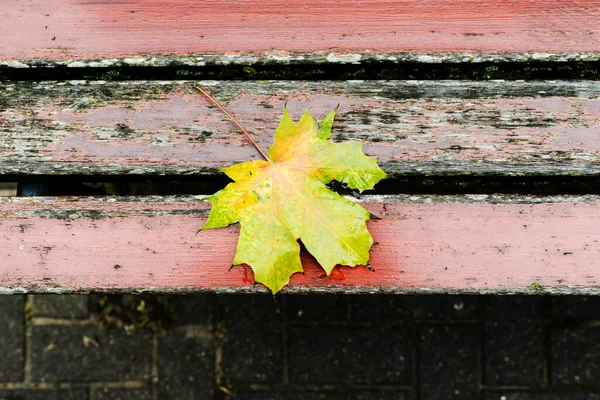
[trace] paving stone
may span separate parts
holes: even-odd
[[[379,321],[383,320],[390,321],[412,319],[412,309],[414,306],[414,296],[400,296],[392,295],[370,296],[351,296],[352,320],[356,322],[371,321]]]
[[[194,295],[173,295],[169,296],[168,303],[170,304],[173,317],[172,322],[177,325],[206,325],[214,323],[216,302],[217,296],[213,294],[196,294]]]
[[[477,319],[479,315],[480,302],[481,296],[453,295],[422,295],[413,297],[414,307],[412,310],[413,317],[417,319],[436,320],[446,321],[447,320],[470,320]]]
[[[394,384],[407,385],[413,383],[415,374],[414,363],[415,334],[412,330],[396,328],[388,329],[357,327],[320,327],[316,329],[309,327],[295,327],[290,329],[288,336],[290,381],[301,383],[321,383],[338,384],[342,383],[363,384]]]
[[[368,391],[361,391],[353,393],[350,400],[412,400],[415,398],[413,394],[407,391],[389,390],[372,390]]]
[[[118,388],[102,388],[94,391],[95,400],[152,400],[152,394],[149,388],[130,389]]]
[[[83,389],[65,390],[51,390],[33,389],[31,390],[0,390],[0,400],[86,400],[89,398],[88,391]]]
[[[478,327],[474,325],[433,325],[423,327],[420,336],[420,381],[419,390],[421,398],[431,400],[440,399],[444,400],[453,399],[478,399],[478,384],[480,348],[480,338]]]
[[[600,380],[600,347],[598,343],[600,342],[600,326],[590,326],[588,327],[558,327],[552,330],[551,345],[551,369],[552,373],[551,380],[551,384],[567,384],[588,385],[597,384]]]
[[[32,332],[32,380],[37,381],[78,381],[148,379],[150,374],[150,365],[152,349],[151,335],[143,331],[137,331],[131,335],[127,335],[124,330],[110,329],[101,329],[94,326],[64,326],[34,326]]]
[[[414,319],[431,320],[462,320],[477,319],[479,310],[479,297],[475,296],[440,295],[422,295],[418,296],[414,295],[403,296],[395,295],[381,295],[377,296],[352,296],[352,321],[384,320],[388,321]]]
[[[150,295],[146,294],[140,295],[118,295],[92,294],[90,297],[90,308],[92,315],[92,319],[102,326],[110,327],[129,330],[143,328],[157,331],[169,327],[173,325],[174,306],[169,303],[171,297],[167,295]]]
[[[226,400],[346,400],[348,396],[344,393],[328,392],[322,393],[324,392],[239,392],[228,396],[227,395]]]
[[[510,392],[497,391],[485,393],[484,400],[600,400],[600,394],[575,392],[571,393],[532,392]]]
[[[545,329],[546,299],[538,296],[491,296],[486,299],[485,313],[484,352],[484,375],[485,383],[489,385],[539,385],[545,382],[544,374],[548,360],[546,358]]]
[[[223,383],[228,386],[246,383],[274,383],[282,381],[282,321],[281,300],[270,295],[228,295],[220,298],[224,332],[219,333],[224,335],[222,363]]]
[[[158,347],[158,390],[160,399],[207,399],[213,397],[215,388],[215,343],[213,331],[205,327],[190,326],[182,330],[170,331],[163,335],[159,336]]]
[[[23,379],[24,353],[24,331],[25,327],[24,308],[25,297],[20,295],[12,296],[0,296],[0,310],[2,310],[2,322],[0,326],[0,381],[18,381]]]
[[[583,296],[568,297],[506,296],[395,296],[299,295],[272,296],[242,295],[170,295],[147,301],[143,314],[137,315],[141,296],[118,297],[118,309],[105,310],[108,318],[134,322],[147,315],[171,315],[175,327],[160,334],[158,339],[159,379],[155,387],[160,400],[208,398],[251,400],[377,400],[454,399],[501,400],[599,400],[600,364],[600,327],[585,320],[598,320],[596,299]],[[150,383],[151,331],[139,330],[128,336],[123,329],[103,329],[78,322],[71,325],[34,325],[32,339],[32,373],[34,382],[71,382],[144,380]],[[19,381],[23,380],[24,296],[0,296],[0,307],[3,311],[4,323],[0,329],[0,381]],[[87,389],[58,389],[16,390],[0,389],[0,400],[88,400]],[[61,297],[35,295],[34,316],[60,318],[88,318],[76,313],[65,314],[70,301],[83,303],[84,296],[67,296],[67,300],[55,300]],[[93,400],[151,400],[151,387],[135,389],[95,389]],[[217,391],[215,380],[215,347],[218,339],[223,347],[222,385],[238,390],[233,396]],[[550,357],[550,387],[545,386],[545,357]],[[286,361],[291,386],[288,392],[282,380]],[[283,339],[286,335],[287,361],[282,358]],[[283,332],[282,309],[289,324]],[[486,389],[479,393],[480,378]],[[556,321],[551,329],[550,317]]]
[[[284,299],[286,303],[286,315],[288,321],[307,321],[330,322],[347,322],[350,314],[350,299],[354,296],[342,295],[317,295],[310,294],[308,295],[286,295]]]
[[[35,295],[33,302],[33,313],[35,317],[65,318],[84,319],[89,317],[89,295]]]
[[[552,304],[552,319],[600,319],[600,297],[596,296],[556,296],[551,298]]]

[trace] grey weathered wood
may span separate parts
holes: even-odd
[[[194,56],[168,56],[168,55],[81,59],[38,59],[0,60],[0,67],[17,68],[15,69],[43,68],[110,68],[133,67],[178,67],[232,66],[297,65],[307,66],[328,64],[332,65],[384,63],[388,64],[419,63],[423,64],[464,63],[476,64],[481,63],[518,63],[541,62],[595,62],[600,61],[600,54],[596,52],[574,52],[568,53],[524,52],[488,53],[472,52],[449,52],[429,54],[420,52],[406,53],[339,53],[307,52],[309,53],[253,54],[205,54]]]
[[[225,105],[255,137],[263,149],[270,145],[284,105],[296,119],[310,106],[315,117],[320,118],[340,103],[340,109],[333,131],[333,141],[366,139],[365,152],[379,158],[383,169],[392,174],[600,175],[600,81],[500,81],[478,82],[434,81],[324,81],[312,82],[280,81],[258,82],[206,81],[200,83]],[[177,174],[188,175],[212,174],[230,164],[255,158],[257,154],[227,118],[196,92],[189,81],[140,82],[70,81],[66,82],[0,82],[0,175],[60,175],[64,174],[153,175]]]

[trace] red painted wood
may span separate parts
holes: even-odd
[[[170,55],[243,52],[258,53],[271,51],[292,52],[373,52],[378,53],[401,52],[474,52],[491,53],[514,52],[594,52],[600,50],[600,1],[596,0],[487,0],[402,0],[398,1],[380,0],[286,0],[257,1],[251,0],[219,0],[192,2],[181,0],[118,0],[109,2],[102,0],[3,0],[0,12],[0,60],[38,58],[58,60],[150,55]]]
[[[421,171],[507,174],[518,168],[525,174],[598,174],[600,163],[600,101],[595,83],[589,85],[589,92],[566,85],[564,91],[573,92],[572,97],[560,96],[537,98],[527,95],[497,98],[394,98],[388,94],[403,91],[415,84],[391,82],[332,83],[240,83],[224,82],[208,88],[251,133],[263,149],[270,147],[285,104],[296,122],[308,107],[319,120],[336,106],[340,106],[333,130],[334,140],[366,139],[365,153],[377,157],[387,173],[405,173],[416,165]],[[214,108],[190,85],[167,86],[156,96],[158,85],[137,83],[98,85],[72,85],[40,84],[45,90],[27,91],[17,85],[18,103],[7,105],[0,115],[0,124],[4,131],[0,138],[0,174],[63,174],[68,173],[127,174],[134,170],[136,174],[197,174],[260,156],[227,117]],[[105,87],[121,95],[114,98],[93,98],[94,107],[78,109],[71,105],[95,95],[92,89]],[[497,83],[485,83],[491,93]],[[467,89],[455,84],[457,92],[464,93]],[[540,90],[561,90],[559,86]],[[123,125],[131,133],[123,133]],[[422,87],[435,85],[423,82]]]
[[[525,290],[535,283],[551,289],[592,287],[600,284],[600,234],[600,199],[576,199],[553,203],[529,204],[495,204],[480,202],[388,203],[374,202],[365,204],[367,208],[383,219],[369,222],[369,228],[378,244],[372,249],[372,263],[376,273],[363,268],[340,267],[329,277],[325,277],[309,255],[302,255],[306,273],[294,275],[289,286],[297,290],[314,290],[326,288],[397,290],[430,289],[473,291],[490,290]],[[163,202],[82,200],[78,201],[21,200],[0,203],[0,247],[3,253],[0,268],[0,287],[27,288],[31,291],[50,290],[109,290],[143,288],[154,290],[185,289],[223,290],[229,288],[238,290],[251,289],[251,274],[242,267],[229,270],[237,239],[237,226],[195,234],[202,222],[209,204],[201,202]],[[81,210],[97,210],[96,218],[80,218]]]

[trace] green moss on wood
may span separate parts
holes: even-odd
[[[532,289],[533,294],[545,294],[546,292],[544,288],[539,283],[535,282],[530,285],[531,290]]]

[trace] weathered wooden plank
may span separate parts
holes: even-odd
[[[367,292],[446,292],[511,293],[515,292],[600,293],[600,238],[597,233],[600,222],[600,197],[516,197],[486,196],[438,197],[381,196],[364,198],[364,206],[383,219],[369,221],[369,228],[378,244],[373,247],[371,260],[376,273],[363,268],[337,267],[330,277],[325,277],[310,256],[303,254],[305,274],[294,275],[287,290],[298,292],[326,291]],[[96,290],[111,291],[262,291],[262,287],[252,285],[252,271],[241,266],[230,270],[238,234],[237,225],[225,229],[196,232],[206,218],[209,206],[201,197],[131,198],[28,198],[0,199],[0,247],[3,253],[0,268],[0,285],[2,292],[63,292]]]
[[[511,82],[395,81],[330,81],[308,82],[279,81],[261,82],[204,81],[200,83],[220,99],[254,136],[264,150],[270,145],[285,103],[296,119],[311,105],[314,117],[321,118],[338,104],[340,108],[333,136],[334,140],[366,140],[365,151],[379,158],[385,171],[395,174],[600,175],[600,82],[584,81]],[[197,175],[217,172],[218,168],[257,157],[256,153],[228,119],[195,91],[191,82],[72,82],[0,83],[0,175],[55,174],[114,175]]]
[[[3,3],[0,18],[0,60],[9,61],[28,59],[64,60],[99,59],[153,55],[183,55],[224,53],[257,56],[268,54],[280,57],[296,53],[401,53],[405,52],[434,53],[444,52],[491,53],[523,52],[568,53],[596,52],[600,50],[600,0],[558,1],[554,0],[520,1],[489,0],[485,2],[466,0],[405,0],[401,1],[371,0],[357,2],[349,0],[270,1],[266,2],[222,0],[196,2],[155,0],[104,1],[98,0],[13,0]],[[357,61],[352,56],[345,61]]]

